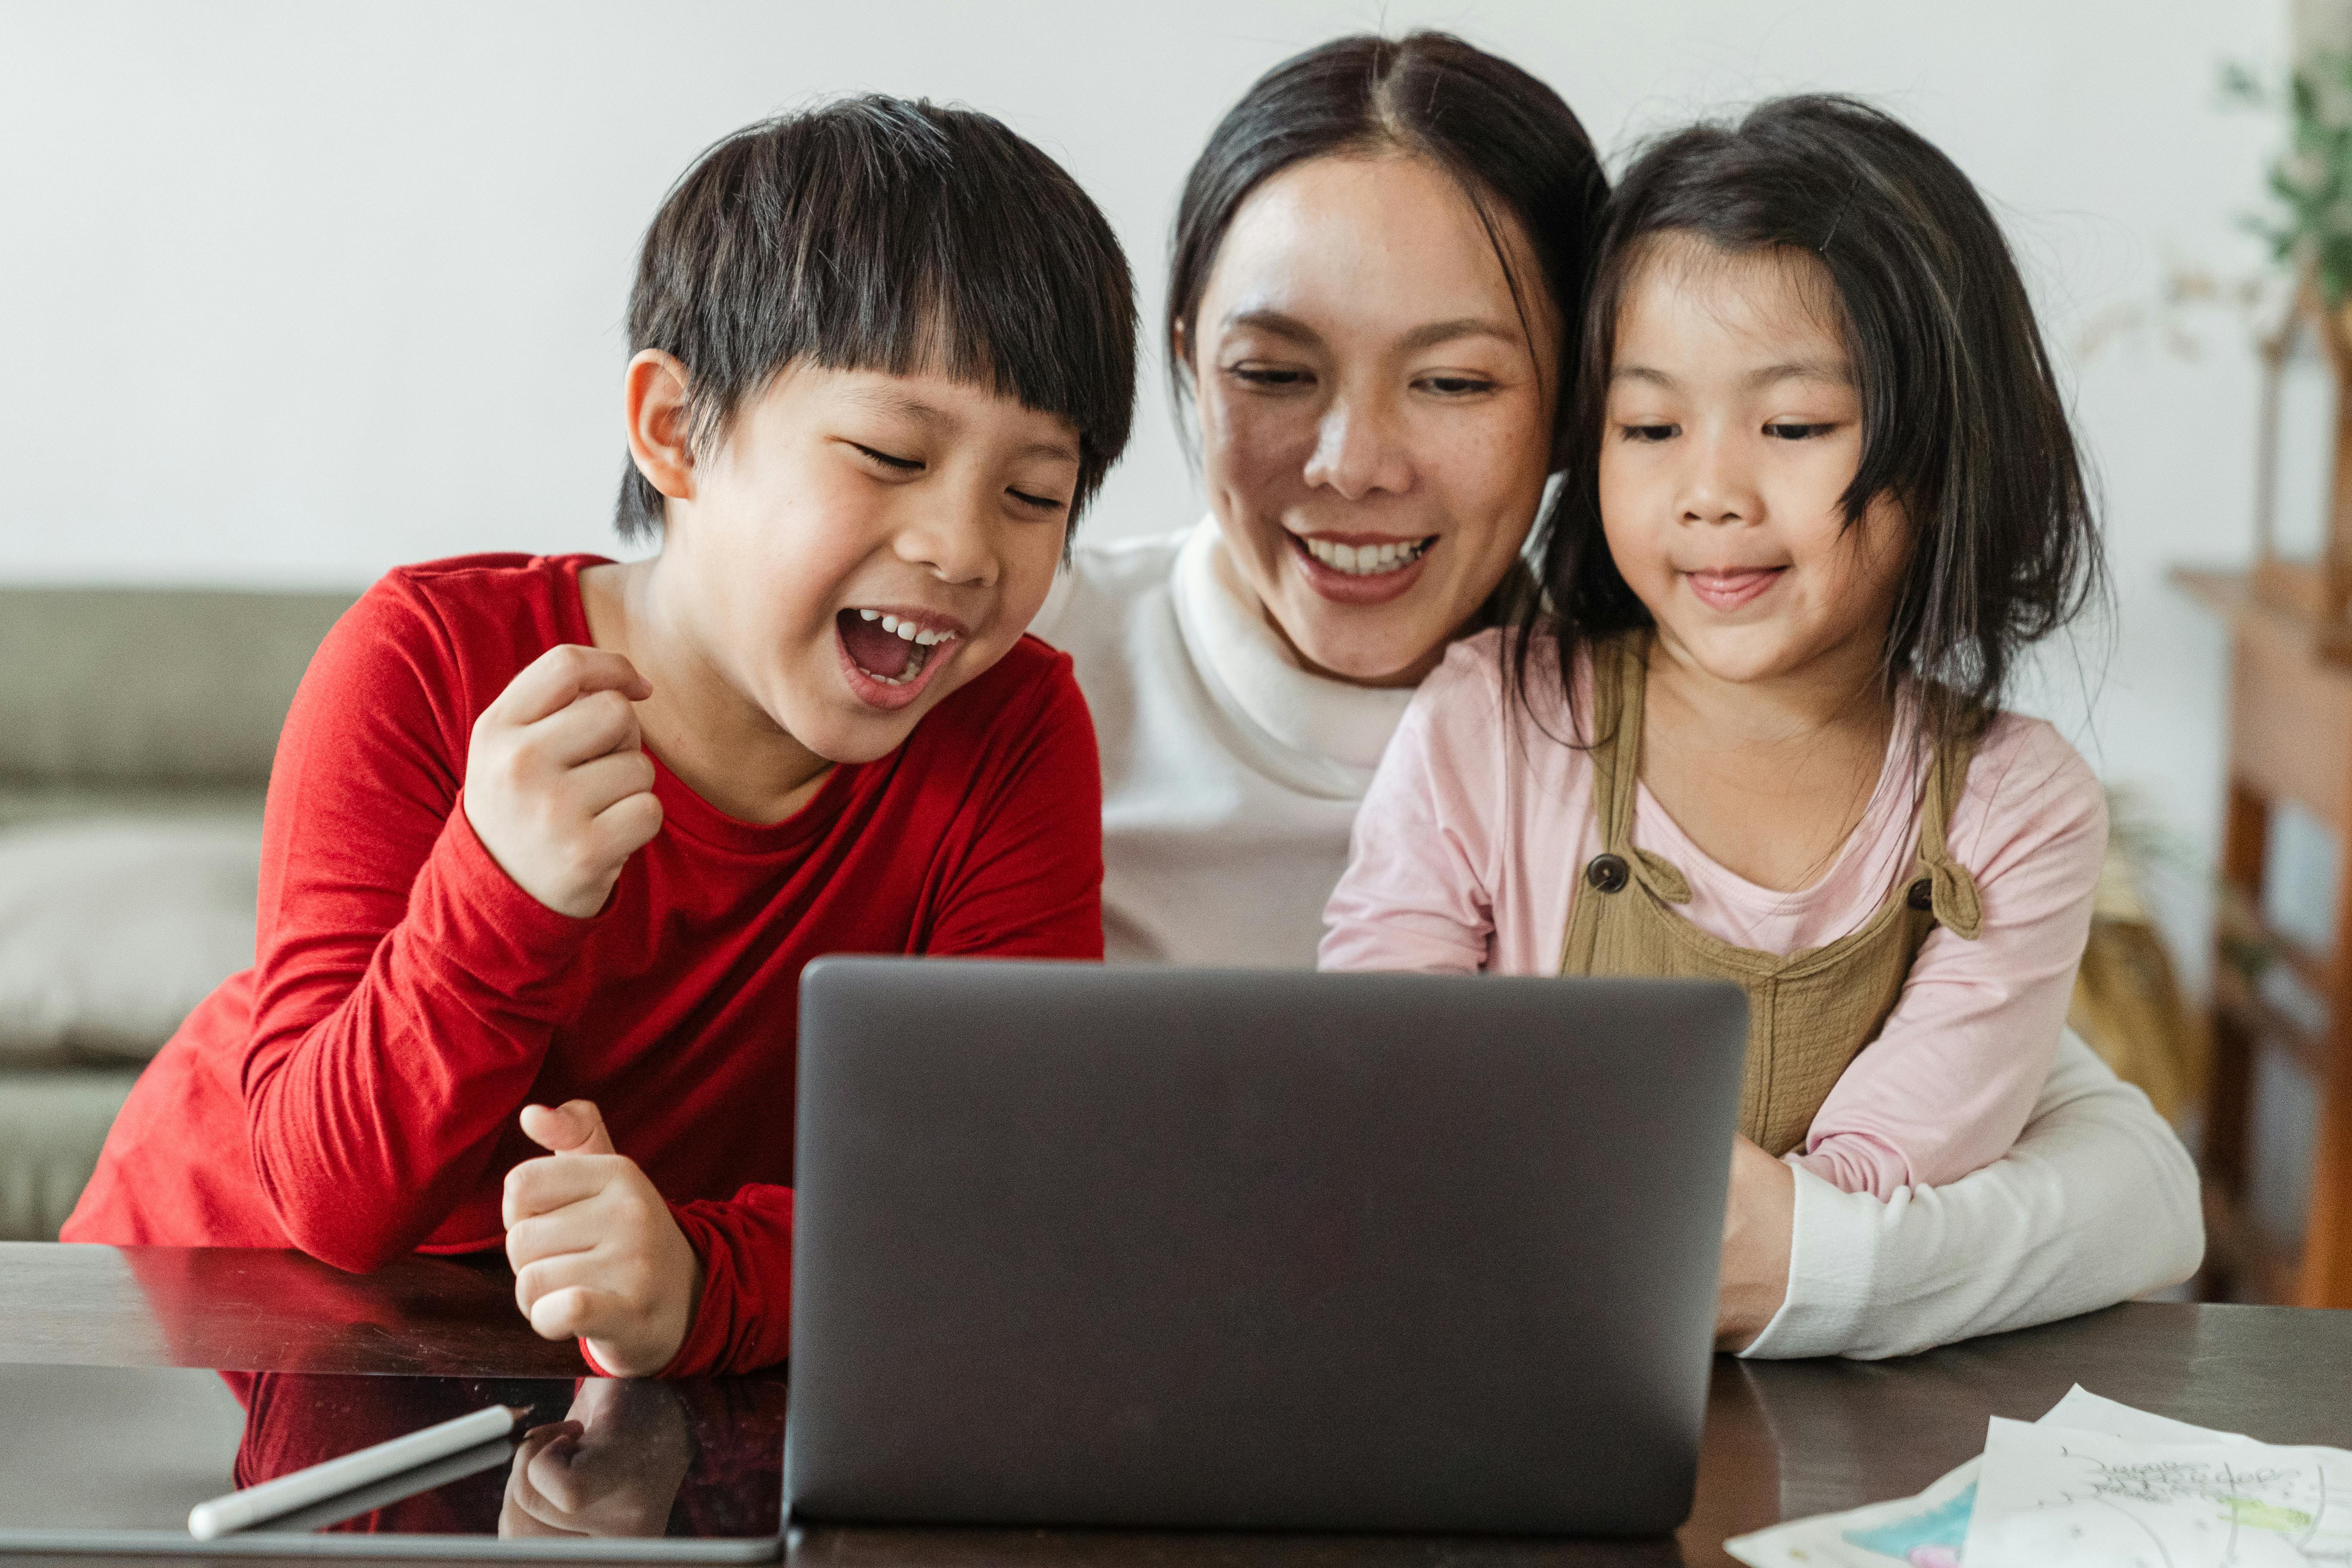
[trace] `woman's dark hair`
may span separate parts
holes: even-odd
[[[1341,37],[1295,56],[1262,76],[1218,124],[1187,179],[1173,231],[1165,342],[1197,344],[1197,315],[1218,250],[1240,205],[1265,180],[1311,158],[1394,151],[1427,158],[1451,174],[1471,201],[1504,268],[1522,321],[1535,336],[1525,284],[1513,268],[1497,214],[1515,221],[1529,245],[1561,326],[1560,365],[1567,374],[1607,183],[1590,139],[1572,111],[1553,90],[1520,68],[1445,33],[1423,31],[1395,40],[1367,35]],[[1187,356],[1170,353],[1171,389],[1181,409],[1189,387]]]
[[[688,367],[689,429],[698,450],[718,440],[741,405],[794,362],[903,374],[929,369],[986,387],[1076,426],[1081,459],[1071,526],[1126,445],[1132,419],[1136,313],[1130,271],[1111,227],[1093,202],[1055,162],[992,117],[968,110],[865,94],[751,126],[711,147],[669,192],[645,237],[626,320],[630,351],[664,350]],[[623,539],[652,538],[662,527],[664,497],[631,464],[625,468],[614,521]]]
[[[1810,94],[1765,102],[1735,125],[1693,126],[1651,145],[1623,174],[1604,218],[1565,442],[1566,479],[1539,534],[1545,605],[1522,608],[1513,683],[1522,690],[1534,632],[1556,630],[1559,679],[1571,694],[1576,657],[1594,640],[1652,623],[1615,565],[1603,533],[1597,478],[1619,314],[1631,282],[1668,237],[1686,237],[1725,255],[1783,254],[1818,258],[1834,293],[1861,401],[1863,446],[1856,474],[1841,500],[1848,529],[1882,496],[1900,503],[1916,537],[1891,623],[1881,673],[1888,692],[1916,679],[1928,739],[1973,734],[2000,707],[2017,654],[2068,621],[2105,588],[2103,553],[2084,470],[2025,288],[1997,222],[1967,176],[1930,143],[1887,114],[1845,97]]]

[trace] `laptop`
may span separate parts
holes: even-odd
[[[828,958],[803,976],[785,1506],[794,1521],[1633,1535],[1670,1531],[1688,1515],[1710,1367],[1718,1255],[1745,1044],[1745,998],[1724,983],[1211,971],[1035,962]]]

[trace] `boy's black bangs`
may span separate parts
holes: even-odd
[[[1129,267],[1107,220],[1066,174],[1039,151],[984,114],[864,96],[750,129],[712,149],[672,194],[647,236],[629,318],[632,349],[662,348],[688,365],[692,429],[698,447],[719,438],[737,411],[791,364],[803,361],[830,369],[945,374],[1070,422],[1080,438],[1080,474],[1070,513],[1073,523],[1129,439],[1133,388],[1135,314]],[[624,535],[659,526],[658,493],[633,497],[625,481],[620,521]]]

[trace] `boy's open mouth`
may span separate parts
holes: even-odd
[[[962,632],[926,617],[919,619],[874,608],[852,608],[840,611],[836,618],[837,634],[846,657],[859,674],[884,689],[910,688],[919,683],[935,651],[954,642]]]

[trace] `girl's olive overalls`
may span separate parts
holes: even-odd
[[[1876,1038],[1929,931],[1939,922],[1965,940],[1978,937],[1982,917],[1974,879],[1946,850],[1945,829],[1965,783],[1974,742],[1966,740],[1937,748],[1921,809],[1914,873],[1862,927],[1823,946],[1782,955],[1736,947],[1700,930],[1672,909],[1690,900],[1688,884],[1673,864],[1632,842],[1640,757],[1648,635],[1637,634],[1596,644],[1593,649],[1593,803],[1604,846],[1577,880],[1559,972],[1564,975],[1619,975],[1723,979],[1743,986],[1750,1007],[1739,1131],[1776,1157],[1799,1145],[1831,1088],[1854,1057]]]

